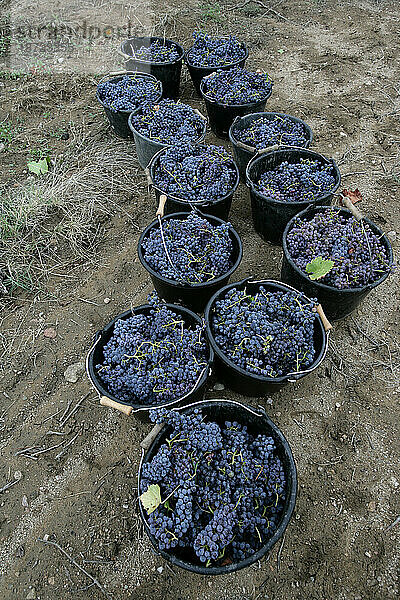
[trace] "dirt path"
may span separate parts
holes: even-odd
[[[324,365],[307,379],[269,398],[245,400],[253,405],[262,404],[288,438],[298,465],[299,487],[297,507],[282,548],[278,545],[264,561],[230,576],[213,578],[172,570],[153,553],[138,518],[136,479],[140,442],[150,427],[101,407],[84,374],[72,385],[63,376],[68,365],[84,360],[94,334],[116,314],[143,302],[152,286],[135,258],[138,235],[154,214],[154,200],[150,195],[129,142],[123,151],[132,156],[132,194],[118,200],[122,208],[102,222],[101,242],[86,263],[78,260],[67,278],[52,278],[49,283],[51,298],[43,293],[33,299],[26,295],[2,304],[2,332],[7,341],[0,390],[0,489],[20,471],[23,477],[0,496],[0,598],[50,600],[104,598],[102,592],[55,548],[37,540],[48,535],[99,581],[114,600],[274,600],[388,600],[398,596],[398,525],[388,528],[399,514],[399,361],[398,328],[400,291],[396,274],[366,299],[361,308],[334,328],[330,349]],[[251,48],[250,66],[265,66],[276,83],[268,107],[304,118],[316,133],[313,148],[338,160],[342,173],[362,173],[344,178],[345,187],[358,187],[364,195],[362,210],[391,236],[396,251],[400,237],[399,202],[399,53],[397,4],[388,2],[278,1],[274,9],[288,20],[255,4],[228,12],[225,4],[164,5],[166,33],[187,42],[194,27],[235,31]],[[93,96],[92,75],[84,75],[73,100],[66,92],[65,76],[55,77],[50,87],[40,75],[29,82],[30,96],[24,92],[25,105],[15,106],[16,89],[26,92],[26,82],[3,79],[1,118],[22,119],[20,139],[28,139],[30,148],[57,127],[69,128],[68,121],[82,122],[84,130],[102,143],[99,132],[121,152],[121,142],[114,141]],[[234,278],[250,275],[279,278],[281,250],[263,243],[253,232],[247,190],[242,184],[234,201],[231,217],[244,242],[244,259]],[[0,157],[4,164],[2,179],[12,185],[26,176],[26,150],[12,145]],[[93,45],[90,72],[112,63],[111,42],[103,43],[106,59],[101,63],[101,43]],[[63,446],[42,453],[37,460],[22,457],[17,451],[32,446],[47,448],[73,440],[58,459]],[[108,5],[107,19],[135,12],[134,8]],[[56,154],[65,152],[65,142],[49,135],[46,139]],[[212,382],[205,397],[242,398],[228,391],[214,392]],[[185,76],[183,99],[193,102],[192,89]],[[51,340],[42,335],[46,326],[55,328],[58,336]],[[82,18],[84,10],[71,3],[73,19]],[[86,3],[94,16],[101,3]],[[78,410],[62,425],[69,412],[81,401]],[[53,111],[46,121],[41,104]]]

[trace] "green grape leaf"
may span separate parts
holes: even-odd
[[[306,271],[309,275],[310,279],[314,281],[323,277],[332,269],[334,265],[333,261],[328,259],[326,260],[319,256],[314,259],[306,265]]]
[[[159,485],[153,483],[140,497],[143,506],[149,516],[161,503],[161,494]]]
[[[28,168],[29,171],[37,175],[39,175],[44,174],[48,172],[48,162],[47,157],[43,159],[38,161],[31,161],[27,164]]]

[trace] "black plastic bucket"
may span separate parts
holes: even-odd
[[[328,348],[329,331],[325,331],[322,320],[317,313],[314,328],[314,335],[315,357],[313,364],[306,370],[275,378],[265,377],[250,373],[235,364],[224,354],[215,341],[211,326],[211,320],[215,307],[215,302],[221,298],[232,288],[245,291],[251,294],[257,293],[261,285],[268,291],[275,292],[279,291],[286,292],[290,291],[300,295],[299,291],[281,282],[273,280],[252,281],[245,279],[239,282],[232,283],[219,290],[210,300],[206,307],[204,315],[206,324],[206,330],[209,341],[215,353],[215,363],[217,374],[226,384],[231,389],[245,396],[261,396],[278,391],[288,383],[294,383],[316,369],[324,359]]]
[[[183,284],[168,278],[164,277],[151,268],[146,262],[143,255],[142,245],[143,241],[149,234],[152,229],[159,228],[159,221],[155,220],[149,225],[146,228],[141,235],[138,244],[138,254],[140,262],[150,275],[154,286],[159,296],[168,302],[174,303],[178,302],[196,312],[202,312],[208,301],[215,292],[228,283],[229,279],[241,262],[243,251],[241,239],[235,229],[230,225],[229,230],[229,234],[232,244],[232,267],[223,275],[208,282],[190,285],[191,284]],[[162,224],[172,219],[184,220],[188,217],[188,213],[174,213],[164,217],[160,220]],[[211,225],[216,226],[223,224],[224,221],[213,216],[205,214],[199,213],[201,217],[207,220]]]
[[[96,91],[96,97],[98,101],[103,107],[108,120],[115,134],[122,138],[127,139],[132,138],[132,134],[128,124],[128,120],[132,110],[122,110],[115,112],[111,111],[103,102],[100,97],[98,91]],[[148,73],[136,72],[130,73],[131,72],[121,73],[115,76],[103,78],[99,83],[101,83],[107,80],[113,83],[117,83],[119,81],[126,75],[139,76],[153,79],[155,82],[157,79]],[[162,96],[162,84],[158,80],[159,92],[159,97],[155,102],[159,101]]]
[[[294,223],[294,217],[287,225],[283,235],[283,257],[281,273],[282,280],[302,291],[307,295],[313,297],[317,297],[320,302],[323,306],[327,317],[334,321],[345,317],[352,313],[370,291],[385,281],[391,271],[386,273],[374,283],[362,287],[345,289],[338,289],[320,282],[310,280],[308,275],[299,269],[289,255],[287,244],[287,236]],[[362,219],[371,229],[376,236],[380,238],[385,248],[390,266],[393,264],[393,253],[391,245],[388,239],[380,229],[372,222],[366,218]],[[329,206],[323,206],[319,207],[310,207],[297,215],[298,218],[310,220],[318,213],[330,208]],[[352,214],[348,209],[340,208],[340,215],[351,218]]]
[[[272,112],[248,113],[242,117],[236,117],[231,126],[228,133],[233,150],[233,154],[238,167],[241,178],[245,181],[246,177],[246,168],[249,161],[256,155],[257,151],[255,147],[248,145],[237,139],[235,132],[244,130],[254,121],[258,120],[262,117],[273,121],[277,117],[286,118],[293,122],[301,124],[306,132],[307,140],[304,148],[308,148],[312,142],[313,138],[313,133],[310,127],[303,121],[296,117],[282,113]],[[283,145],[287,148],[287,143]]]
[[[225,195],[212,202],[197,201],[191,202],[185,200],[169,194],[157,187],[154,181],[154,173],[159,159],[164,149],[164,148],[154,155],[150,163],[148,172],[149,182],[153,188],[156,196],[156,204],[159,205],[160,195],[167,195],[167,200],[164,211],[165,215],[180,212],[189,212],[195,208],[208,215],[216,217],[225,221],[228,220],[229,213],[231,208],[233,197],[239,183],[239,172],[236,164],[233,160],[231,164],[236,172],[236,178],[231,190]]]
[[[171,551],[160,550],[156,539],[150,532],[144,510],[140,501],[139,504],[140,514],[146,532],[157,554],[161,556],[171,564],[195,573],[205,575],[221,575],[231,573],[247,567],[262,559],[283,535],[290,521],[296,504],[297,488],[297,470],[290,446],[280,429],[273,423],[261,407],[256,409],[230,400],[206,400],[189,405],[182,409],[185,414],[190,413],[196,408],[200,408],[204,417],[222,425],[227,421],[236,421],[247,426],[249,432],[254,435],[263,434],[272,437],[276,445],[278,455],[282,462],[286,477],[287,492],[282,514],[275,532],[258,551],[251,556],[239,562],[216,567],[207,567],[196,558],[194,553],[187,549],[177,547]],[[148,449],[142,450],[142,457],[138,473],[138,489],[140,490],[141,473],[143,464],[151,461],[170,432],[170,427],[165,425],[158,433]]]
[[[130,71],[134,70],[149,73],[161,81],[163,90],[163,97],[175,99],[179,96],[180,79],[184,50],[179,44],[171,40],[161,37],[134,37],[122,42],[118,53],[125,59],[125,68]],[[151,62],[135,58],[134,53],[142,47],[148,47],[157,40],[163,45],[169,47],[173,47],[179,54],[179,58],[174,61],[166,62]]]
[[[207,67],[199,67],[195,66],[190,63],[190,48],[185,54],[184,59],[197,94],[197,95],[201,97],[201,93],[200,89],[201,81],[204,77],[216,71],[223,70],[228,70],[235,66],[243,68],[247,59],[249,55],[248,49],[244,43],[242,43],[241,46],[245,51],[245,55],[239,60],[223,66]]]
[[[221,104],[207,97],[205,88],[207,79],[203,78],[200,87],[200,91],[206,106],[210,127],[216,136],[227,139],[230,127],[235,119],[251,113],[260,112],[264,111],[266,103],[272,92],[272,88],[262,100],[251,102],[244,104],[233,105]]]
[[[113,333],[114,325],[117,320],[126,320],[134,314],[149,314],[152,307],[149,305],[141,305],[116,316],[102,329],[95,334],[94,342],[87,355],[86,360],[86,371],[89,379],[99,395],[100,403],[109,406],[113,406],[118,409],[127,414],[134,414],[139,420],[149,422],[148,413],[152,408],[182,406],[194,401],[203,399],[207,380],[210,374],[214,356],[212,348],[209,348],[208,363],[199,377],[193,389],[184,396],[163,404],[159,404],[155,406],[137,404],[123,401],[118,398],[109,392],[105,384],[101,381],[96,372],[95,366],[102,363],[104,359],[103,349],[110,339]],[[167,307],[182,316],[183,321],[189,326],[196,325],[202,325],[202,319],[197,315],[186,308],[170,304],[166,304]]]
[[[147,168],[154,155],[164,148],[171,145],[169,144],[155,141],[143,135],[133,127],[132,122],[132,117],[139,113],[140,109],[129,115],[128,124],[134,139],[139,163],[143,169]],[[207,126],[207,121],[200,112],[199,115],[204,119],[203,128],[197,139],[193,140],[193,144],[201,141],[205,138]]]
[[[250,189],[253,222],[255,230],[264,240],[277,244],[281,244],[283,231],[290,219],[303,210],[310,206],[317,206],[330,204],[334,194],[340,185],[341,179],[339,170],[334,160],[329,159],[318,153],[305,149],[293,149],[287,147],[277,150],[257,153],[248,164],[246,170],[246,184]],[[280,164],[285,161],[291,164],[299,162],[301,159],[319,160],[322,164],[332,164],[336,183],[332,191],[320,196],[312,202],[283,202],[270,198],[255,190],[255,186],[263,172],[276,168]]]

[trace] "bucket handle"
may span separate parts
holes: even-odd
[[[147,451],[160,431],[163,429],[163,424],[155,424],[155,425],[145,438],[140,442],[140,447],[145,451]]]
[[[106,396],[101,396],[99,393],[99,400],[101,405],[116,409],[130,417],[133,412],[133,414],[141,412],[148,411],[149,407],[145,406],[136,409],[129,405],[119,403]],[[212,373],[212,363],[208,362],[202,370],[192,388],[183,396],[172,401],[162,405],[162,408],[167,408],[182,401],[194,391],[197,387],[204,374],[208,370],[210,376]],[[94,388],[98,391],[95,387],[87,369],[88,376]],[[88,354],[92,351],[94,346],[93,345]],[[157,408],[155,405],[153,408]]]
[[[158,80],[152,75],[148,73],[143,73],[139,71],[133,71],[119,70],[121,71],[116,71],[110,72],[102,77],[100,80],[97,85],[99,85],[104,81],[112,77],[127,75],[132,75],[139,74],[154,79],[158,84],[162,83]]]
[[[165,205],[167,201],[167,195],[163,194],[161,194],[159,200],[159,204],[156,213],[156,217],[158,217],[162,218],[164,215]]]
[[[364,216],[361,212],[351,201],[349,197],[342,194],[340,194],[341,200],[343,204],[352,214],[357,221],[361,221],[364,217]]]
[[[195,113],[199,116],[207,123],[208,123],[208,118],[203,115],[199,109],[195,108],[193,110],[194,114]]]

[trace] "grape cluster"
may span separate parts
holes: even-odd
[[[262,73],[251,72],[239,67],[234,67],[230,69],[222,71],[216,71],[202,80],[204,83],[204,92],[207,98],[225,105],[238,105],[261,101],[267,98],[272,88],[273,83],[268,74]]]
[[[231,192],[236,182],[237,174],[232,158],[223,147],[210,145],[206,146],[196,145],[189,142],[182,142],[166,149],[160,156],[154,168],[153,181],[155,185],[165,193],[189,202],[213,202]]]
[[[313,309],[317,303],[316,299],[309,301],[302,295],[291,292],[267,292],[262,285],[254,296],[243,290],[231,289],[220,299],[215,302],[211,322],[211,329],[216,343],[223,353],[235,364],[250,373],[269,378],[280,377],[309,368],[313,362],[315,352],[313,336],[316,314]]]
[[[170,309],[154,295],[149,297],[151,308],[148,314],[135,314],[126,319],[116,321],[111,338],[103,349],[104,362],[96,366],[98,376],[110,393],[121,401],[144,405],[156,405],[178,399],[192,390],[200,375],[207,365],[207,346],[203,332],[203,328],[199,325],[188,327],[181,316]]]
[[[224,223],[220,225],[213,225],[193,211],[184,220],[170,219],[163,222],[161,228],[157,226],[151,229],[148,236],[142,241],[143,256],[146,263],[159,274],[175,281],[194,284],[210,281],[226,273],[232,265],[231,261],[232,245],[229,233],[229,223]]]
[[[168,424],[170,433],[150,462],[143,463],[140,480],[140,493],[146,492],[150,485],[160,485],[162,503],[147,518],[150,531],[157,541],[160,550],[175,549],[179,556],[179,548],[192,552],[193,559],[208,566],[241,561],[260,549],[275,532],[282,514],[286,493],[286,475],[273,438],[264,434],[252,435],[245,425],[227,421],[220,424],[206,419],[197,407],[191,414],[182,414],[164,409],[154,409],[149,412],[151,420],[159,423],[164,422]]]
[[[159,82],[153,78],[136,75],[130,76],[126,75],[116,82],[108,81],[99,84],[97,88],[99,97],[105,106],[109,108],[112,112],[125,111],[134,111],[145,102],[155,102],[161,96],[160,91]]]
[[[340,213],[340,209],[332,207],[318,213],[311,219],[297,218],[287,236],[287,246],[290,256],[298,267],[305,272],[307,264],[317,257],[333,261],[334,265],[330,271],[318,281],[339,289],[361,287],[374,282],[390,271],[389,259],[385,248],[381,241],[373,232],[366,222],[356,220],[353,216],[347,217]]]
[[[333,190],[336,183],[333,166],[329,163],[323,165],[319,160],[301,159],[299,163],[291,163],[284,161],[272,170],[264,172],[255,186],[255,190],[273,200],[283,202],[311,202]]]
[[[235,36],[230,35],[226,38],[222,37],[218,37],[214,38],[205,33],[196,31],[192,33],[194,42],[192,47],[188,52],[188,61],[192,66],[201,67],[222,67],[239,61],[245,57],[246,53],[245,49]]]
[[[237,127],[233,129],[233,134],[236,139],[254,148],[259,149],[265,148],[275,144],[282,145],[288,145],[305,147],[309,138],[306,130],[302,124],[292,120],[286,116],[277,115],[273,118],[262,116],[252,121],[249,125],[242,129]]]
[[[142,61],[158,63],[168,63],[176,61],[181,57],[175,46],[163,44],[160,40],[155,40],[148,46],[141,46],[138,50],[134,51],[134,58]]]
[[[200,138],[204,130],[204,125],[205,121],[189,105],[170,99],[163,99],[157,104],[144,104],[138,114],[132,116],[131,122],[136,131],[148,138],[163,143],[170,144],[179,142],[186,140],[196,141]]]

